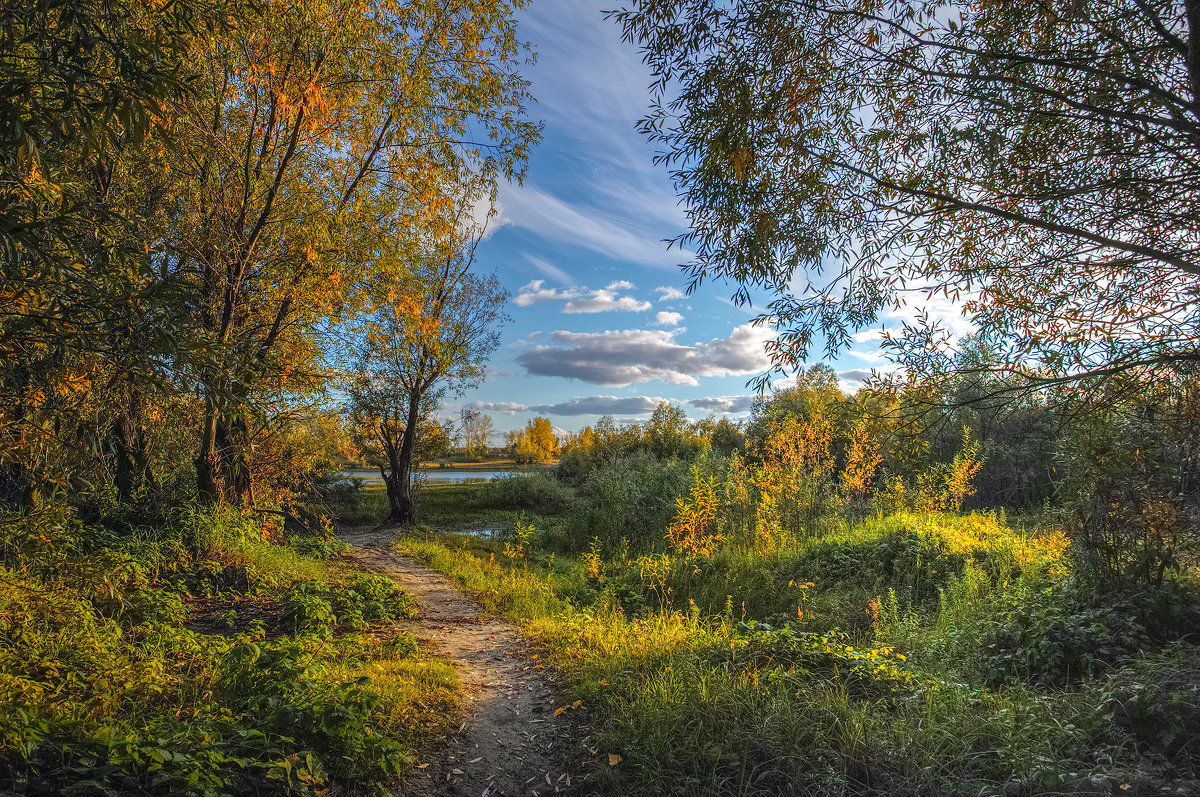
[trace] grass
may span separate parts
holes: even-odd
[[[400,543],[523,629],[543,661],[558,670],[589,712],[601,750],[622,756],[618,766],[599,766],[594,787],[615,794],[932,794],[1147,793],[1196,786],[1197,755],[1150,738],[1131,717],[1169,713],[1177,727],[1200,731],[1191,709],[1198,688],[1179,673],[1180,662],[1197,660],[1186,643],[1164,645],[1132,605],[1111,611],[1095,586],[1082,582],[1062,535],[1053,530],[1011,528],[1000,514],[905,513],[831,525],[827,532],[764,551],[726,545],[707,556],[680,556],[666,551],[630,553],[629,546],[598,546],[579,556],[563,555],[557,535],[570,518],[541,518],[546,528],[518,553],[511,539],[487,540],[436,534]],[[1157,696],[1152,708],[1127,709],[1152,682],[1174,672],[1175,698]]]
[[[411,614],[411,601],[384,578],[358,573],[337,561],[338,545],[318,540],[285,540],[249,516],[193,513],[152,526],[130,525],[118,519],[84,524],[70,509],[52,507],[30,518],[7,512],[0,517],[0,683],[0,792],[81,794],[315,794],[327,788],[368,788],[400,773],[413,762],[416,750],[431,743],[454,713],[459,690],[451,667],[423,655],[411,637],[393,629],[394,619]],[[325,550],[324,559],[302,551]],[[210,607],[229,607],[213,616]]]

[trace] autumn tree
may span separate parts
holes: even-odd
[[[180,106],[174,130],[179,144],[170,162],[175,217],[163,243],[163,270],[182,275],[191,287],[194,324],[217,356],[194,374],[204,403],[195,462],[198,494],[206,501],[253,502],[249,440],[268,422],[263,399],[281,391],[310,389],[320,373],[325,331],[368,308],[374,282],[403,279],[402,273],[381,273],[406,261],[386,256],[384,241],[400,240],[440,211],[464,180],[493,186],[498,179],[520,177],[526,148],[537,136],[537,127],[524,117],[527,84],[517,71],[526,51],[516,36],[512,4],[485,0],[449,4],[433,0],[303,0],[299,3],[270,0],[247,13],[234,30],[193,53],[201,72],[194,94]]]
[[[708,279],[731,279],[741,305],[759,288],[772,298],[758,318],[782,330],[770,348],[778,366],[793,366],[817,346],[832,354],[849,344],[854,330],[879,323],[921,294],[939,294],[960,303],[978,330],[1004,342],[998,367],[1038,384],[1137,369],[1144,379],[1200,359],[1194,312],[1200,268],[1200,233],[1193,204],[1200,162],[1200,8],[1193,0],[1122,0],[1018,2],[751,0],[730,5],[711,0],[636,0],[614,16],[656,76],[650,113],[642,124],[684,199],[692,228],[677,241],[697,255],[688,266],[693,288]],[[916,375],[947,365],[946,333],[934,320],[918,319],[890,338],[891,351]]]
[[[494,422],[490,416],[477,409],[468,407],[463,409],[460,413],[460,432],[462,436],[464,449],[472,456],[480,456],[487,452],[491,435],[494,431]]]
[[[221,1],[129,2],[122,0],[49,0],[33,3],[5,3],[0,12],[0,482],[16,483],[27,506],[34,506],[45,487],[70,484],[79,493],[114,484],[120,500],[129,500],[149,474],[143,421],[149,406],[171,400],[169,371],[190,364],[200,348],[191,334],[174,278],[161,272],[153,256],[155,232],[164,207],[161,180],[152,162],[169,139],[170,110],[192,93],[194,73],[188,54],[227,28],[228,16]]]
[[[548,463],[560,454],[560,447],[549,418],[539,416],[529,421],[523,429],[509,433],[509,449],[515,460],[522,463]]]
[[[413,252],[404,280],[387,283],[378,290],[387,290],[388,301],[355,327],[358,350],[351,367],[348,389],[350,411],[360,435],[373,445],[367,451],[372,464],[379,467],[387,489],[391,520],[403,524],[415,523],[416,511],[411,479],[414,463],[434,437],[421,433],[430,422],[440,400],[477,384],[483,378],[487,359],[498,344],[508,294],[495,276],[472,272],[478,236],[465,241],[462,227],[452,227]]]

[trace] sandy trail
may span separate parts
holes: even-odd
[[[456,662],[465,695],[461,729],[451,737],[445,748],[428,758],[428,766],[414,771],[400,786],[399,794],[408,797],[462,796],[483,797],[529,797],[559,793],[580,794],[578,779],[579,744],[565,719],[554,717],[555,697],[551,676],[530,658],[527,646],[509,623],[487,614],[477,602],[457,589],[442,575],[391,545],[395,529],[348,529],[339,536],[352,545],[351,559],[363,569],[388,575],[415,598],[420,615],[409,627],[425,649]],[[577,764],[563,767],[571,759]]]

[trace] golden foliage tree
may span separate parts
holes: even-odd
[[[380,271],[403,266],[405,259],[387,256],[387,249],[448,208],[464,182],[492,187],[497,179],[520,176],[526,148],[537,136],[537,128],[523,116],[527,84],[516,70],[525,50],[516,37],[511,5],[488,0],[448,4],[431,0],[303,0],[299,3],[274,0],[245,15],[237,28],[193,54],[202,66],[198,90],[177,111],[178,150],[169,162],[177,213],[164,245],[168,267],[187,276],[194,294],[194,321],[219,356],[196,375],[205,401],[196,464],[198,491],[207,501],[246,499],[252,482],[245,450],[258,396],[277,390],[304,389],[318,368],[323,328],[369,305],[373,281],[398,278]]]

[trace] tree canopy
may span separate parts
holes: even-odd
[[[1014,2],[754,0],[726,4],[710,0],[637,0],[613,15],[656,76],[650,113],[640,126],[673,176],[692,225],[676,242],[696,253],[687,267],[694,287],[709,279],[733,280],[741,304],[758,288],[772,297],[758,318],[782,331],[772,350],[777,366],[802,362],[814,346],[833,354],[851,343],[854,331],[879,323],[924,293],[960,302],[978,331],[1004,341],[999,366],[1041,379],[1070,379],[1147,366],[1172,366],[1200,359],[1193,311],[1200,274],[1200,235],[1193,207],[1200,164],[1200,6],[1186,0],[1123,0]],[[946,334],[933,319],[917,318],[888,340],[898,358],[917,373],[944,365]]]

